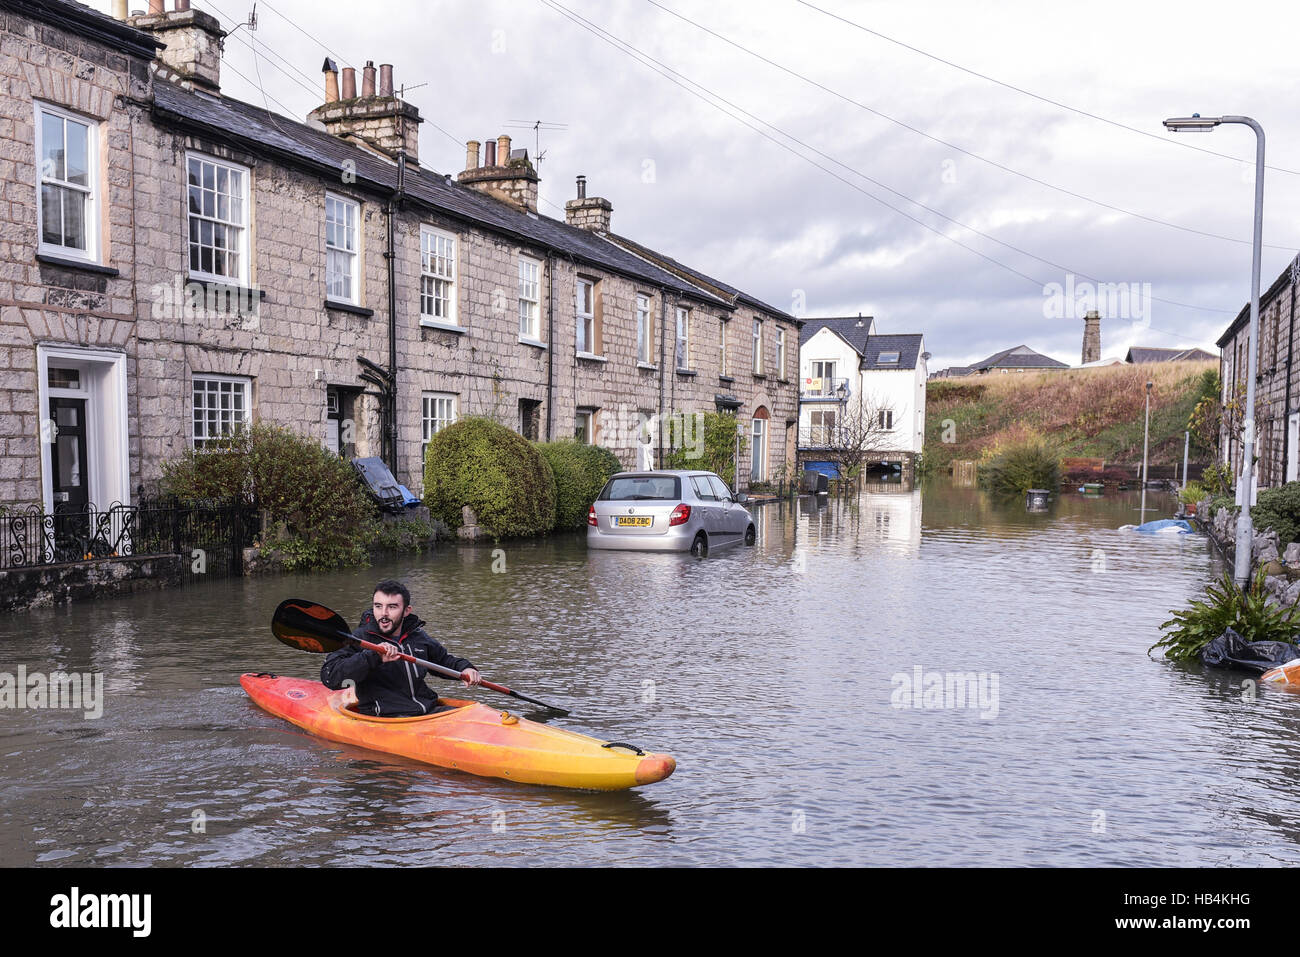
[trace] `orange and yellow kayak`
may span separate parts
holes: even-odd
[[[1279,685],[1290,690],[1300,690],[1300,659],[1295,659],[1281,666],[1272,669],[1261,675],[1259,682]]]
[[[629,745],[602,741],[577,733],[544,725],[476,702],[446,698],[440,700],[456,709],[432,715],[403,718],[368,717],[350,709],[356,698],[351,690],[332,691],[317,681],[250,673],[242,675],[239,683],[259,707],[324,739],[398,755],[446,768],[526,783],[595,790],[621,790],[666,779],[676,768],[673,756],[641,751]]]

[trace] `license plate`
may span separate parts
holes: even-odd
[[[648,516],[618,516],[615,523],[619,526],[632,526],[647,527],[652,525],[652,517]]]

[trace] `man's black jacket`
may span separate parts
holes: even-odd
[[[378,652],[350,645],[329,654],[321,668],[321,681],[331,689],[342,689],[349,680],[355,684],[359,713],[387,717],[398,717],[426,714],[437,710],[438,698],[423,680],[429,670],[404,660],[384,663]],[[386,638],[380,632],[372,612],[367,610],[353,636],[375,643],[392,642],[402,652],[460,672],[473,666],[468,660],[454,656],[423,630],[424,622],[413,614],[408,614],[397,630],[398,638]]]

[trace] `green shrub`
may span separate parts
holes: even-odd
[[[556,516],[554,527],[560,530],[578,529],[586,526],[589,508],[599,494],[609,477],[622,469],[616,455],[608,448],[589,445],[572,440],[536,444],[551,467],[555,478],[556,494]]]
[[[536,447],[510,428],[483,417],[466,417],[437,432],[428,445],[425,458],[424,499],[432,515],[454,530],[462,525],[462,506],[470,506],[487,535],[498,538],[543,534],[553,528],[556,515],[556,482],[550,465]]]
[[[162,490],[188,503],[237,498],[246,505],[265,511],[274,530],[265,543],[283,552],[287,568],[326,568],[365,563],[366,545],[372,535],[378,514],[350,465],[313,440],[278,426],[257,424],[202,450],[188,450],[177,460],[163,464]]]
[[[437,541],[449,539],[452,533],[441,520],[400,519],[379,522],[375,532],[368,545],[372,551],[420,551],[434,546]]]
[[[668,422],[666,438],[670,444],[663,457],[663,468],[668,469],[698,469],[717,473],[734,491],[735,487],[735,464],[737,449],[737,419],[734,414],[717,412],[679,413],[672,414]],[[747,440],[741,436],[738,450],[742,456],[747,448]],[[702,438],[697,423],[702,422]],[[701,417],[687,422],[692,415]]]
[[[1216,497],[1230,494],[1234,484],[1234,478],[1229,465],[1225,463],[1221,465],[1211,465],[1203,469],[1201,483],[1212,496]]]
[[[1256,529],[1272,528],[1278,533],[1281,546],[1300,539],[1300,482],[1290,482],[1278,487],[1259,491],[1257,498],[1257,503],[1251,510],[1251,518]]]
[[[1179,501],[1185,504],[1195,504],[1207,497],[1208,493],[1206,489],[1200,484],[1196,482],[1189,482],[1179,493]]]
[[[979,477],[980,483],[994,493],[1008,495],[1025,493],[1031,489],[1046,489],[1056,493],[1060,484],[1060,456],[1056,449],[1042,439],[1033,439],[1008,445],[980,466]]]
[[[1206,600],[1192,602],[1188,610],[1173,613],[1173,617],[1159,627],[1168,634],[1148,649],[1163,648],[1165,657],[1179,661],[1195,659],[1206,645],[1231,626],[1246,641],[1292,641],[1300,627],[1300,605],[1287,608],[1266,603],[1265,570],[1261,566],[1247,589],[1239,588],[1229,572],[1206,588]]]

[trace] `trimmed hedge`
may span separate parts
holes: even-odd
[[[1260,491],[1257,496],[1257,503],[1251,510],[1252,520],[1257,531],[1271,528],[1278,533],[1282,548],[1300,538],[1300,482],[1290,482],[1281,486]]]
[[[276,425],[256,424],[202,450],[188,449],[178,460],[163,463],[163,490],[187,503],[238,498],[246,504],[267,512],[274,528],[267,543],[284,554],[286,568],[326,568],[366,563],[366,546],[375,533],[378,514],[351,466],[313,440]]]
[[[424,467],[424,500],[432,515],[456,530],[462,525],[462,507],[469,505],[486,533],[495,538],[542,535],[554,526],[556,503],[556,482],[550,465],[534,445],[510,429],[484,417],[465,417],[436,433],[427,448]]]
[[[589,508],[610,476],[622,470],[621,464],[612,451],[605,447],[589,445],[572,440],[562,440],[536,445],[551,467],[555,478],[556,492],[556,514],[554,527],[559,530],[580,529],[586,525]]]

